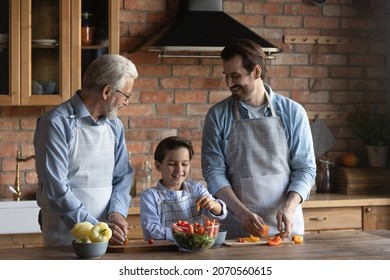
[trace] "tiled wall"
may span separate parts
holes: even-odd
[[[385,96],[385,77],[390,71],[385,69],[385,54],[390,52],[385,43],[386,26],[390,28],[385,17],[385,0],[377,0],[375,10],[371,13],[361,13],[357,11],[350,0],[329,0],[322,6],[313,5],[309,0],[272,0],[264,1],[224,0],[224,11],[276,45],[284,50],[270,63],[267,82],[278,92],[299,102],[310,112],[342,112],[350,110],[355,106],[369,107],[373,112],[385,112],[388,107]],[[132,52],[133,48],[164,22],[169,15],[174,14],[177,7],[177,0],[134,1],[124,0],[121,9],[121,51],[136,63],[140,76],[135,85],[134,94],[128,107],[120,111],[120,116],[125,126],[127,143],[135,166],[139,167],[145,159],[152,161],[154,149],[159,140],[170,135],[178,135],[190,138],[193,142],[197,153],[192,164],[192,178],[201,179],[200,156],[202,125],[207,109],[213,104],[230,94],[224,83],[220,59],[174,58],[160,59],[156,53]],[[36,118],[46,108],[36,107],[0,107],[0,185],[14,183],[15,158],[18,145],[22,144],[23,154],[28,155],[33,153],[32,140]],[[364,156],[362,141],[354,136],[344,120],[327,120],[326,122],[337,138],[337,143],[327,155],[333,159],[343,152],[353,150]],[[318,44],[318,60],[314,63],[315,48],[313,44],[288,44],[283,41],[284,35],[319,36],[336,36],[359,39],[361,44]],[[35,184],[34,161],[21,165],[23,183]],[[317,91],[309,90],[316,76],[321,80],[321,90]],[[155,179],[159,174],[153,173]]]

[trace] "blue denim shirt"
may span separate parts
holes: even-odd
[[[88,221],[95,225],[98,222],[96,218],[89,215],[87,210],[79,200],[72,194],[71,187],[68,183],[69,150],[74,137],[74,130],[76,127],[76,119],[85,119],[92,126],[102,125],[106,123],[110,126],[115,137],[115,165],[112,176],[112,181],[113,189],[108,213],[117,212],[127,217],[130,200],[130,188],[132,184],[133,176],[134,172],[128,161],[128,154],[124,136],[124,128],[122,122],[117,118],[113,120],[109,120],[104,117],[95,122],[78,94],[75,94],[72,98],[42,116],[38,119],[34,139],[36,166],[39,182],[39,187],[37,193],[37,202],[40,203],[40,196],[42,185],[49,189],[48,193],[53,209],[71,229],[76,222]]]
[[[290,153],[290,160],[291,178],[287,192],[297,192],[301,197],[303,201],[309,197],[310,191],[314,184],[316,173],[316,165],[312,135],[308,118],[303,106],[296,102],[273,92],[269,85],[264,84],[275,110],[276,114],[282,121],[284,128]],[[207,183],[208,188],[214,196],[220,188],[231,185],[227,176],[228,172],[226,162],[227,148],[230,132],[234,118],[233,112],[234,100],[230,95],[229,97],[216,104],[211,107],[206,116],[203,130],[202,143],[202,153],[201,155],[203,175]],[[242,119],[249,119],[248,110],[240,104],[240,114]],[[264,116],[268,117],[272,115],[269,105],[264,112]]]

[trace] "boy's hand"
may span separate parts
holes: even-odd
[[[219,202],[215,200],[214,200],[209,196],[205,195],[197,199],[197,205],[200,205],[197,207],[200,207],[204,209],[209,210],[215,215],[220,215],[222,211],[222,208]]]

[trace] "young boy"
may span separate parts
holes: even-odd
[[[218,199],[213,198],[205,187],[201,183],[189,180],[186,181],[190,170],[190,165],[194,152],[191,142],[185,139],[176,136],[172,136],[164,139],[159,143],[155,151],[154,157],[156,170],[160,172],[162,177],[156,186],[143,191],[140,198],[140,214],[144,240],[153,239],[165,239],[173,241],[173,237],[171,231],[171,224],[179,220],[195,222],[202,220],[201,213],[211,218],[224,219],[227,215],[227,211],[225,203]],[[197,206],[201,206],[199,212]]]

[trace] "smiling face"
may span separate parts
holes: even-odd
[[[223,61],[223,72],[225,76],[225,83],[229,88],[232,94],[232,97],[236,100],[241,100],[247,104],[255,107],[259,106],[263,104],[263,93],[264,91],[261,76],[261,67],[258,65],[255,66],[253,71],[249,72],[243,67],[242,60],[241,56],[237,55],[230,59]]]
[[[189,150],[184,147],[180,147],[177,149],[171,150],[167,150],[165,158],[162,162],[155,162],[156,170],[160,172],[162,176],[162,184],[167,188],[171,190],[180,190],[184,181],[188,176],[190,168],[190,157]]]

